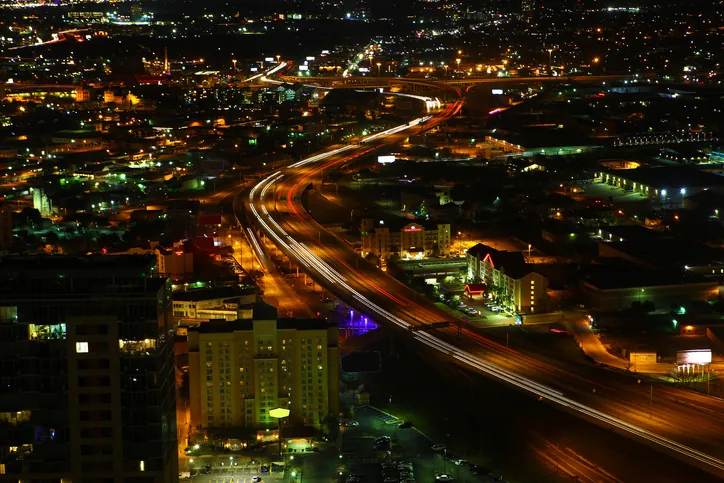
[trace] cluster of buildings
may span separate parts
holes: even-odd
[[[236,430],[226,436],[256,442],[256,430],[265,433],[278,427],[269,410],[280,408],[289,409],[284,432],[300,426],[319,429],[324,417],[338,412],[338,368],[337,329],[321,319],[278,318],[275,308],[248,294],[213,289],[207,293],[173,292],[170,278],[159,275],[154,255],[86,256],[11,256],[0,259],[0,338],[4,347],[0,356],[0,424],[0,481],[58,480],[67,481],[175,481],[178,474],[178,460],[179,432],[190,438],[211,438],[214,430]],[[177,373],[180,359],[188,362],[191,428],[177,428]],[[212,308],[233,303],[248,302],[233,317]],[[179,336],[179,323],[185,324],[185,336]]]

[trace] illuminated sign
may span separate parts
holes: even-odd
[[[367,67],[359,67],[359,72],[366,73],[367,73],[371,70]]]
[[[306,71],[308,70],[308,66],[304,65],[299,65],[298,67],[300,71]]]
[[[503,95],[504,93],[505,92],[501,89],[492,89],[492,94],[495,95]]]
[[[258,68],[257,67],[254,67],[250,68],[250,71],[253,72],[257,72],[258,70]]]
[[[414,226],[416,225],[413,225],[403,231],[410,232],[419,231],[420,229],[421,228]]]
[[[314,61],[315,59],[316,58],[312,56],[308,56],[307,58],[306,56],[306,61]]]
[[[395,162],[396,158],[394,155],[390,156],[391,155],[387,155],[383,156],[378,156],[378,163],[381,164],[389,164]]]
[[[677,364],[697,364],[699,365],[710,364],[712,360],[712,354],[710,349],[699,349],[693,350],[677,351]]]
[[[274,62],[275,59],[272,57],[268,57],[264,59],[266,62]]]

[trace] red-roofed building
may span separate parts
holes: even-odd
[[[467,250],[468,279],[476,281],[480,281],[486,285],[486,292],[494,293],[495,297],[499,302],[510,306],[519,313],[530,313],[545,310],[545,300],[547,292],[547,278],[534,271],[535,265],[526,264],[522,252],[499,251],[483,244],[479,244]]]

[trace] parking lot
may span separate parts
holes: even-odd
[[[343,428],[340,483],[368,482],[373,483],[431,483],[439,481],[471,482],[481,482],[502,481],[494,471],[469,464],[456,455],[447,452],[444,442],[435,442],[414,427],[399,428],[403,422],[391,414],[379,409],[367,406],[355,409],[355,419],[360,426]]]

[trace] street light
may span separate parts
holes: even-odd
[[[552,72],[552,55],[553,49],[548,49],[549,57],[549,73]]]
[[[283,461],[282,450],[282,420],[290,415],[290,410],[285,408],[277,408],[269,410],[269,415],[274,418],[278,419],[279,429],[279,433],[278,437],[279,443],[279,449],[280,461]]]
[[[460,66],[461,60],[460,58],[456,58],[456,60],[458,71]]]
[[[378,70],[378,77],[380,77],[380,73],[381,65],[383,65],[379,62],[377,62],[377,65],[376,63]]]

